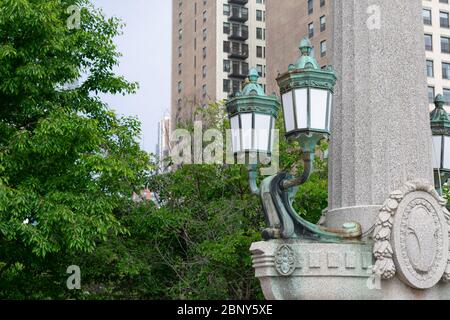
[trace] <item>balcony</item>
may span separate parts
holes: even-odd
[[[233,78],[246,79],[248,75],[247,73],[245,74],[242,72],[238,70],[233,70],[229,75],[229,77]]]
[[[248,10],[247,8],[239,7],[232,7],[231,14],[229,17],[229,20],[231,21],[242,22],[240,23],[248,21]]]
[[[249,36],[248,29],[247,30],[243,29],[245,30],[239,29],[241,30],[232,30],[231,34],[229,35],[229,39],[233,40],[237,40],[242,41],[248,40]]]
[[[231,4],[246,5],[248,2],[248,0],[229,0],[228,2]]]
[[[236,50],[232,50],[229,54],[229,58],[236,59],[242,59],[244,60],[248,58],[249,56],[249,55],[248,51]]]
[[[233,61],[232,69],[230,74],[229,75],[230,78],[234,78],[243,79],[247,78],[249,67],[248,69],[248,64],[243,62]]]

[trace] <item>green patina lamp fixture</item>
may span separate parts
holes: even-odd
[[[321,69],[317,61],[312,55],[312,45],[308,38],[304,38],[300,44],[300,49],[301,55],[295,64],[290,65],[287,72],[279,76],[277,80],[282,98],[286,138],[298,140],[302,149],[305,172],[299,179],[284,182],[285,188],[297,185],[305,182],[312,171],[312,165],[314,157],[315,147],[319,141],[330,136],[331,126],[331,118],[333,91],[336,80],[336,76],[331,66],[328,66],[325,70]]]
[[[270,155],[273,147],[273,131],[280,106],[278,99],[274,96],[266,96],[262,87],[258,83],[259,75],[257,69],[250,69],[248,77],[249,82],[244,87],[242,92],[236,93],[235,97],[229,100],[226,105],[231,124],[232,134],[232,146],[234,155],[245,154],[265,153]]]
[[[330,129],[333,89],[336,82],[336,77],[332,67],[321,69],[317,61],[312,55],[312,45],[308,39],[303,39],[300,46],[301,56],[295,65],[290,65],[288,71],[277,79],[282,99],[286,136],[288,140],[298,140],[302,150],[304,166],[303,173],[298,177],[292,177],[290,173],[282,172],[264,179],[259,189],[256,182],[257,174],[256,165],[249,164],[249,181],[252,192],[258,194],[261,198],[268,227],[263,232],[263,236],[266,240],[271,239],[309,238],[335,241],[341,239],[352,239],[361,237],[361,228],[359,224],[352,222],[344,224],[343,229],[330,229],[310,223],[301,217],[293,208],[293,199],[300,185],[307,181],[312,171],[316,145],[321,140],[330,136]],[[273,136],[272,132],[280,105],[278,99],[274,96],[267,97],[258,83],[258,72],[253,68],[249,75],[249,82],[241,92],[226,103],[227,110],[231,123],[233,150],[235,155],[263,152],[271,154],[273,146]]]
[[[273,149],[275,124],[278,114],[280,108],[280,104],[276,96],[266,96],[262,87],[258,82],[259,74],[257,70],[253,68],[249,70],[248,82],[244,87],[242,92],[236,93],[235,97],[226,102],[226,107],[231,126],[232,150],[236,158],[244,157],[247,164],[249,174],[250,186],[253,193],[259,194],[259,189],[257,186],[257,167],[256,162],[258,154],[270,157]]]
[[[302,143],[311,141],[314,145],[323,138],[328,138],[330,134],[331,114],[333,91],[334,86],[336,82],[336,77],[331,65],[325,69],[321,69],[315,58],[311,56],[312,48],[311,42],[307,39],[302,39],[300,46],[301,56],[295,64],[289,66],[288,72],[278,77],[277,81],[279,86],[282,99],[283,109],[285,120],[286,137],[291,138],[298,138]]]
[[[435,108],[430,114],[433,139],[433,161],[434,173],[436,189],[442,194],[442,184],[446,182],[450,177],[450,117],[444,108],[445,100],[443,96],[440,94],[435,97]]]

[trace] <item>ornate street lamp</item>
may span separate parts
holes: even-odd
[[[333,240],[345,238],[349,239],[361,237],[361,228],[359,224],[354,222],[344,224],[343,229],[330,229],[310,223],[302,218],[293,208],[293,200],[298,186],[306,182],[312,172],[315,148],[319,141],[330,136],[331,111],[333,90],[336,79],[332,66],[322,70],[315,58],[311,56],[312,46],[308,39],[303,39],[300,46],[301,56],[295,65],[290,65],[288,71],[277,79],[280,89],[282,100],[286,133],[286,139],[291,140],[295,139],[299,141],[303,155],[304,171],[299,177],[293,177],[288,173],[283,172],[264,179],[259,189],[256,182],[257,173],[256,166],[249,166],[249,179],[252,192],[261,196],[262,202],[268,226],[263,232],[264,239],[288,238],[319,238]],[[257,82],[257,71],[252,69],[249,77],[250,83],[245,87],[243,92],[227,102],[227,110],[231,122],[233,141],[233,151],[235,155],[261,151],[271,153],[273,146],[271,132],[268,128],[272,129],[276,119],[279,103],[275,97],[266,97]],[[255,134],[243,132],[250,129],[264,129]],[[258,115],[265,115],[264,119],[259,117],[261,125],[256,124]],[[263,144],[254,143],[261,140]]]
[[[444,108],[445,100],[443,96],[440,94],[435,97],[435,108],[430,114],[433,139],[433,163],[435,180],[436,190],[441,191],[443,182],[444,184],[450,177],[450,117]]]
[[[231,99],[226,103],[226,107],[231,126],[232,146],[233,153],[236,158],[244,157],[247,162],[247,166],[251,191],[255,194],[259,194],[259,189],[257,186],[257,168],[256,161],[258,154],[270,157],[272,153],[274,140],[273,132],[280,107],[280,104],[276,96],[266,96],[262,87],[258,84],[259,74],[257,70],[253,68],[249,70],[248,81],[242,92],[236,93],[235,97]]]
[[[257,69],[250,69],[248,77],[249,82],[244,87],[242,92],[238,92],[235,97],[229,100],[226,105],[231,125],[232,137],[232,148],[235,155],[263,153],[269,155],[271,154],[273,146],[273,131],[280,106],[278,99],[274,96],[266,96],[262,87],[258,83],[259,75]]]
[[[291,137],[298,138],[302,141],[313,139],[317,142],[323,138],[327,138],[330,134],[331,112],[332,105],[333,89],[336,81],[336,77],[331,66],[324,70],[321,69],[315,58],[311,56],[312,46],[310,41],[306,38],[301,41],[300,48],[302,54],[295,65],[290,65],[288,71],[277,79],[282,99],[286,133],[286,137]]]
[[[277,81],[279,86],[282,99],[286,137],[287,139],[298,139],[303,155],[303,161],[305,165],[305,172],[300,178],[284,182],[284,187],[287,188],[304,183],[308,178],[312,170],[312,165],[314,158],[315,147],[320,140],[329,137],[330,133],[333,90],[336,80],[335,73],[330,65],[325,70],[321,69],[316,59],[311,55],[312,49],[312,45],[308,38],[304,38],[300,44],[300,49],[301,55],[295,64],[289,66],[288,72],[278,77]]]

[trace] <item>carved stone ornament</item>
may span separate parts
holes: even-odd
[[[445,206],[447,201],[439,196],[432,185],[422,180],[416,180],[406,183],[402,189],[392,192],[381,208],[379,216],[375,226],[374,237],[375,242],[373,251],[376,261],[373,271],[384,279],[393,278],[397,272],[400,279],[413,288],[422,289],[432,288],[441,280],[450,280],[449,248],[449,214]]]
[[[292,274],[295,270],[296,269],[295,262],[295,257],[294,250],[288,245],[283,245],[278,248],[275,259],[275,265],[276,269],[280,275],[284,276],[288,276]]]

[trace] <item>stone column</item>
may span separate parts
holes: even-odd
[[[433,178],[431,144],[431,133],[429,119],[422,14],[422,0],[334,0],[334,64],[338,78],[333,115],[329,170],[329,211],[327,215],[327,225],[331,227],[340,227],[345,221],[357,221],[361,223],[364,231],[368,231],[375,223],[380,208],[391,192],[400,188],[408,181],[415,179],[424,179],[433,185]]]

